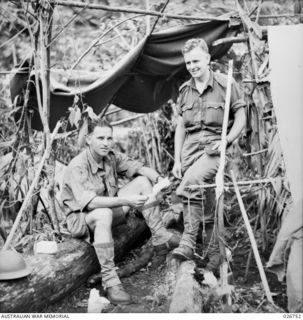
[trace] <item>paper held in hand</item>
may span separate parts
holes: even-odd
[[[155,196],[159,193],[164,189],[170,186],[171,183],[168,177],[161,179],[158,183],[153,186],[152,194]]]

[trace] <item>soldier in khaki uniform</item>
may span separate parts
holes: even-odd
[[[176,258],[183,260],[192,259],[196,245],[196,239],[201,221],[206,235],[204,241],[208,249],[208,262],[206,269],[213,272],[219,267],[220,259],[218,240],[213,234],[214,212],[202,212],[203,192],[197,190],[191,192],[185,187],[196,184],[202,184],[215,177],[219,165],[221,137],[227,82],[227,77],[220,73],[215,73],[209,68],[210,56],[206,42],[202,39],[191,39],[186,42],[182,50],[187,70],[192,75],[191,79],[183,84],[179,90],[179,97],[177,106],[179,115],[175,135],[175,163],[173,169],[173,173],[177,178],[182,179],[177,191],[177,195],[181,196],[183,200],[184,231],[178,248],[174,249],[173,254]],[[237,84],[233,80],[231,91],[231,100],[227,139],[226,144],[230,145],[240,134],[246,122],[245,104]]]
[[[94,246],[101,268],[102,285],[106,290],[108,299],[115,304],[127,304],[131,302],[130,296],[124,289],[116,272],[114,261],[114,246],[111,226],[122,220],[131,207],[141,210],[146,222],[150,229],[155,252],[159,255],[165,255],[168,250],[178,246],[179,238],[166,230],[161,219],[158,203],[152,192],[152,185],[162,179],[156,171],[144,166],[140,162],[132,160],[126,156],[113,150],[113,129],[104,119],[90,123],[88,127],[87,142],[88,148],[72,159],[65,172],[61,194],[61,202],[66,215],[67,226],[73,237],[89,240],[91,233],[94,238]],[[125,175],[133,180],[118,190],[118,175]]]

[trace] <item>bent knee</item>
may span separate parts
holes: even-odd
[[[109,208],[97,208],[99,209],[95,209],[88,213],[86,217],[87,222],[90,224],[92,223],[96,225],[100,224],[107,225],[111,225],[113,217],[113,211]]]
[[[151,183],[147,177],[143,176],[139,176],[135,178],[135,180],[138,185],[142,191],[143,192],[150,192],[152,188],[152,187]]]

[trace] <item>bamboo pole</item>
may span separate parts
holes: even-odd
[[[237,43],[246,42],[248,41],[248,37],[246,36],[237,36],[235,37],[231,37],[219,39],[213,42],[212,45],[212,46],[216,46],[228,43]]]
[[[152,117],[149,113],[147,116],[147,118],[149,123],[149,127],[151,136],[152,148],[153,152],[152,153],[154,156],[155,164],[155,168],[157,171],[162,173],[159,156],[160,149],[159,151],[157,147],[156,139],[153,126],[152,125]]]
[[[134,8],[124,7],[117,7],[109,6],[98,4],[89,4],[82,2],[73,1],[51,0],[50,3],[56,5],[61,6],[74,7],[83,8],[85,7],[89,9],[101,10],[113,12],[132,13],[155,16],[160,17],[164,17],[174,19],[192,20],[207,21],[211,20],[212,21],[229,21],[229,19],[224,17],[220,17],[204,16],[206,17],[197,16],[177,15],[160,13],[156,11],[146,10]],[[26,0],[26,2],[35,2],[35,0]]]
[[[83,2],[55,0],[51,0],[50,3],[55,5],[62,6],[84,8],[108,11],[112,12],[135,13],[140,13],[153,16],[158,16],[163,17],[164,15],[154,11],[147,10],[137,9],[126,7],[115,7],[98,4],[87,3]],[[220,17],[206,16],[204,17],[198,16],[178,15],[172,14],[165,15],[165,17],[173,19],[208,21],[228,21],[229,19],[224,17]],[[258,19],[265,19],[291,17],[302,17],[303,15],[302,13],[283,13],[285,14],[267,15],[260,15]],[[27,2],[31,2],[35,3],[35,0],[24,0]],[[253,15],[250,16],[254,17]]]
[[[244,280],[247,281],[248,277],[249,270],[250,268],[251,260],[253,252],[253,251],[251,246],[247,260],[246,267],[245,266]],[[256,218],[253,231],[254,235],[256,233],[258,224],[259,216],[259,214]]]
[[[270,303],[274,304],[270,290],[265,273],[261,260],[257,246],[257,244],[250,224],[249,221],[241,196],[235,177],[234,172],[231,170],[230,172],[235,189],[236,194],[237,198],[243,218],[246,226],[249,237],[252,247],[255,258],[258,268],[267,299]]]
[[[263,184],[272,183],[272,180],[274,180],[277,178],[266,178],[264,179],[260,179],[245,181],[238,181],[238,185],[241,186],[250,186],[256,184]],[[216,187],[216,184],[214,183],[212,184],[193,185],[190,185],[186,187],[188,190],[192,190],[204,188],[212,188]],[[224,184],[224,188],[228,188],[233,187],[233,183],[229,182],[228,182]]]
[[[149,147],[146,135],[146,130],[144,130],[145,126],[142,118],[140,118],[140,124],[142,129],[143,135],[142,134],[143,138],[144,144],[147,157],[148,163],[149,161],[149,166],[153,168],[152,157],[149,151]]]
[[[255,51],[253,37],[249,26],[246,24],[245,19],[241,19],[248,36],[248,48],[251,56],[253,77],[256,82],[259,82],[258,70],[258,66],[256,58],[256,53]],[[266,218],[264,214],[264,190],[259,190],[260,204],[258,212],[260,217],[261,227],[262,234],[263,238],[262,246],[264,251],[267,246],[268,240],[266,230]],[[253,103],[252,108],[255,117],[255,121],[257,129],[256,137],[257,139],[257,144],[258,150],[261,150],[260,126],[261,122],[259,114],[257,107]],[[262,178],[263,174],[263,167],[262,154],[257,155],[257,165],[258,173]],[[257,93],[259,96],[261,102],[262,100],[261,91],[256,86]],[[238,0],[237,1],[237,5],[239,12],[243,11],[240,5]]]
[[[217,172],[215,181],[216,183],[216,211],[215,218],[217,221],[217,233],[219,237],[220,254],[223,260],[220,266],[220,282],[223,292],[226,292],[225,296],[228,307],[231,305],[231,299],[230,295],[226,289],[228,286],[228,264],[226,258],[226,253],[224,241],[224,179],[225,159],[226,147],[227,143],[226,140],[230,106],[231,92],[232,81],[233,65],[233,60],[230,60],[229,63],[226,94],[224,110],[224,116],[223,121],[221,138],[220,155],[220,160],[219,167]]]
[[[162,154],[161,150],[162,152],[161,141],[161,137],[159,133],[158,126],[156,122],[156,120],[152,115],[151,119],[151,123],[154,129],[154,133],[156,137],[158,151],[160,164],[161,162],[162,164]]]
[[[229,60],[229,65],[227,81],[227,86],[225,102],[224,113],[224,117],[223,121],[221,138],[220,157],[220,161],[218,170],[216,176],[216,201],[217,199],[216,208],[216,214],[218,221],[218,229],[220,241],[220,247],[221,255],[225,258],[225,248],[224,244],[222,240],[224,236],[224,221],[223,217],[224,197],[224,174],[225,162],[226,144],[226,140],[228,123],[230,106],[231,92],[232,79],[233,65],[233,60]]]
[[[113,107],[115,108],[112,108],[112,110],[108,110],[105,114],[105,116],[107,116],[113,114],[118,113],[124,110],[122,109],[117,107]]]
[[[158,16],[154,22],[149,33],[150,34],[152,34],[160,18],[160,16]],[[165,2],[160,10],[160,12],[162,15],[163,17],[163,14],[169,2],[169,0],[165,0],[167,1]]]
[[[40,33],[40,61],[41,75],[43,107],[45,118],[45,122],[47,125],[43,127],[45,137],[46,145],[50,147],[53,151],[53,144],[51,140],[51,136],[49,127],[50,117],[50,48],[48,45],[51,39],[52,34],[53,6],[48,6],[44,9],[40,9],[39,13]],[[46,169],[49,186],[48,187],[49,204],[50,210],[49,209],[50,214],[53,224],[55,232],[58,234],[60,233],[59,226],[58,218],[56,213],[55,204],[55,154],[51,152],[47,160],[47,164]]]
[[[260,17],[261,8],[263,0],[259,0],[258,4],[258,8],[255,21],[257,24]]]
[[[262,153],[264,153],[268,151],[268,148],[267,148],[257,151],[249,153],[244,153],[243,156],[246,157],[254,155],[258,155]]]
[[[35,188],[39,180],[44,164],[46,160],[49,156],[51,152],[51,145],[48,145],[44,152],[44,153],[41,159],[38,167],[36,171],[35,176],[33,180],[26,196],[19,211],[15,220],[13,226],[7,239],[4,245],[3,250],[7,250],[9,246],[10,246],[14,235],[19,225],[21,219],[30,202],[31,199]],[[51,136],[51,142],[53,141],[58,131],[61,126],[61,122],[59,121],[56,125],[56,126]]]

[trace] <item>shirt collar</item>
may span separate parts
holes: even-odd
[[[214,75],[212,70],[210,68],[209,78],[206,85],[205,90],[210,86],[212,89],[214,86]],[[196,90],[195,82],[193,78],[192,78],[188,81],[187,85]]]
[[[104,161],[100,162],[102,163],[97,163],[93,157],[88,147],[87,152],[87,158],[93,174],[97,173],[98,169],[100,169],[104,170]]]

